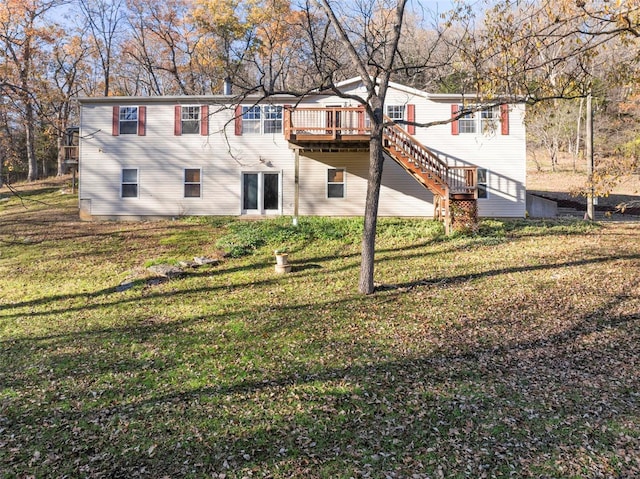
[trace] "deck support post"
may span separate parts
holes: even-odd
[[[299,206],[299,153],[300,149],[295,147],[294,153],[295,157],[294,168],[294,210],[293,225],[296,226],[298,225]]]
[[[451,224],[450,197],[448,187],[446,193],[443,199],[444,203],[444,219],[445,235],[450,235],[451,231]]]

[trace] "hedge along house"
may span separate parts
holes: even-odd
[[[363,215],[369,160],[368,128],[370,123],[362,106],[334,95],[316,94],[299,100],[289,96],[247,97],[240,100],[233,95],[81,98],[79,189],[80,213],[83,219],[144,219],[190,215]],[[458,116],[464,100],[461,95],[430,94],[392,82],[384,108],[390,124],[385,130],[385,161],[379,208],[380,216],[434,216],[448,221],[452,202],[465,202],[482,217],[523,217],[525,213],[526,154],[523,105],[504,105],[466,115],[452,122],[423,129],[403,122],[430,123]],[[360,78],[337,85],[345,93],[365,94]]]

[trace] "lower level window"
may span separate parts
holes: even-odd
[[[197,168],[193,169],[184,169],[184,198],[197,198],[201,197],[201,169]]]
[[[488,198],[488,170],[483,168],[478,168],[477,173],[477,183],[478,199],[484,199]]]
[[[139,182],[138,175],[138,168],[131,168],[129,169],[122,169],[121,188],[121,197],[126,198],[138,198],[138,186]]]
[[[343,168],[328,169],[327,188],[327,198],[345,198],[345,169]]]

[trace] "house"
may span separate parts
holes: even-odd
[[[354,101],[319,93],[299,100],[289,96],[247,97],[240,102],[232,95],[79,98],[81,109],[80,131],[79,192],[80,212],[82,219],[138,219],[192,215],[363,215],[364,209],[369,157],[368,133],[369,121],[363,108]],[[457,120],[425,128],[400,123],[404,121],[423,123],[442,121],[459,115],[464,102],[462,95],[432,94],[391,82],[385,106],[385,115],[399,123],[385,129],[385,146],[388,157],[385,161],[379,207],[380,216],[421,216],[448,217],[450,202],[463,201],[482,217],[524,217],[526,172],[524,104],[505,105],[465,115]],[[360,78],[339,83],[340,90],[349,93],[365,92]]]

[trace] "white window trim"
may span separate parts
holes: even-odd
[[[198,167],[185,167],[183,170],[183,198],[189,200],[197,200],[203,198],[203,177],[202,168]],[[200,186],[200,196],[186,196],[186,185],[194,185],[196,184]],[[187,170],[199,170],[199,174],[200,182],[187,182],[186,175]]]
[[[118,135],[127,135],[129,134],[134,135],[138,135],[138,129],[140,118],[140,112],[138,106],[120,106],[118,113]],[[135,121],[131,120],[122,119],[122,114],[123,110],[128,110],[126,109],[132,110],[130,109],[135,109],[136,113],[136,117]],[[135,123],[135,128],[134,132],[127,132],[123,133],[122,126],[123,122],[126,123]]]
[[[499,126],[501,113],[498,106],[493,106],[493,107],[481,110],[473,111],[468,113],[472,118],[465,118],[466,115],[462,116],[458,119],[458,133],[462,135],[471,134],[482,134],[482,135],[494,133]],[[474,131],[463,131],[463,122],[473,123]],[[461,111],[465,109],[465,105],[458,104],[458,111]],[[491,119],[485,116],[490,111],[493,113]],[[467,105],[467,108],[474,108],[476,105]]]
[[[347,169],[344,167],[331,167],[326,169],[325,184],[325,195],[326,199],[333,200],[343,200],[347,198]],[[343,197],[329,197],[329,185],[333,184],[343,184]],[[343,170],[343,182],[329,182],[328,174],[329,170]]]
[[[407,111],[406,104],[390,104],[385,106],[385,112],[386,116],[387,116],[393,120],[399,121],[405,121],[406,119]],[[392,117],[389,113],[389,108],[401,108],[402,110],[402,117],[400,118],[396,118]]]
[[[181,115],[180,122],[181,120],[180,128],[181,134],[194,134],[192,135],[200,134],[202,118],[202,112],[201,105],[181,105]],[[195,132],[189,132],[185,133],[184,124],[185,121],[196,121],[194,120],[184,119],[184,113],[187,108],[198,108],[198,118],[197,122],[198,124],[197,128]]]
[[[120,199],[126,199],[124,200],[133,199],[140,199],[140,173],[139,168],[135,167],[122,167],[120,174]],[[134,183],[137,187],[136,190],[137,196],[123,196],[123,190],[124,185],[130,185]],[[136,183],[130,182],[124,182],[124,170],[136,170]]]
[[[242,135],[277,135],[283,133],[284,123],[284,107],[281,105],[241,105],[242,113]],[[269,132],[265,132],[265,121],[275,121],[271,118],[266,118],[267,113],[266,109],[271,107],[280,109],[280,131]],[[250,110],[248,109],[258,108],[260,115],[259,119],[245,119],[245,109]],[[254,132],[253,129],[246,129],[246,122],[255,122],[259,124],[259,132]]]
[[[490,170],[486,168],[478,168],[478,173],[481,169],[485,171],[485,182],[481,183],[478,180],[477,187],[484,184],[484,191],[486,192],[486,196],[482,197],[478,196],[478,200],[485,200],[490,198],[489,188],[490,178]]]

